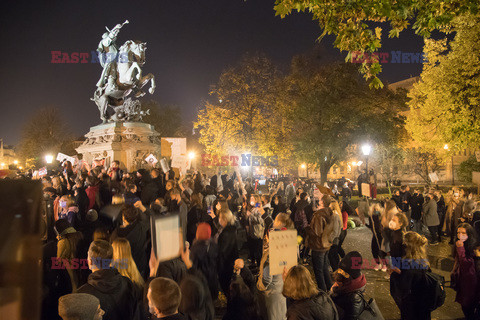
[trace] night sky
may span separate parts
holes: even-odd
[[[155,74],[157,84],[155,94],[145,96],[165,104],[174,104],[180,106],[187,126],[196,116],[196,110],[208,96],[209,86],[217,82],[219,76],[225,68],[238,62],[245,52],[264,52],[286,72],[292,56],[312,49],[321,30],[308,14],[303,13],[291,15],[284,20],[274,16],[274,0],[188,0],[98,1],[3,1],[0,7],[0,74],[1,101],[0,126],[0,137],[8,144],[17,144],[20,138],[22,126],[34,110],[46,106],[55,106],[61,109],[73,133],[77,136],[87,133],[89,128],[101,122],[96,104],[90,100],[101,72],[101,64],[51,64],[51,51],[74,52],[88,52],[95,51],[106,26],[111,28],[127,19],[131,22],[122,28],[117,39],[118,47],[129,39],[147,41],[146,62],[142,72]],[[421,52],[423,40],[409,31],[401,33],[401,39],[384,39],[382,51],[399,50],[405,52]],[[388,64],[383,65],[382,80],[393,82],[417,75],[421,72],[421,64]],[[326,62],[337,59],[342,60],[345,55],[333,47],[331,37],[323,40],[321,44]]]

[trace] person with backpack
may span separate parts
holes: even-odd
[[[451,282],[453,287],[457,293],[455,299],[461,306],[466,319],[479,319],[475,317],[475,309],[478,305],[480,301],[479,286],[479,280],[477,276],[475,253],[476,243],[475,230],[467,223],[462,223],[457,228],[457,235],[453,253],[455,260],[454,268],[451,275]]]
[[[251,195],[250,200],[250,210],[247,210],[247,241],[250,252],[251,261],[254,266],[259,267],[260,265],[262,253],[263,239],[265,231],[265,222],[262,217],[265,212],[261,206],[261,201],[259,195]]]
[[[391,269],[390,284],[390,292],[395,302],[400,310],[402,320],[430,320],[432,311],[442,305],[445,300],[444,278],[431,272],[427,256],[426,248],[428,243],[427,238],[415,232],[410,231],[405,233],[403,242],[404,244],[405,254],[401,259],[400,268]]]
[[[332,281],[329,270],[328,252],[332,245],[333,239],[331,236],[334,230],[334,213],[330,208],[331,198],[327,195],[323,195],[318,204],[319,210],[314,213],[311,223],[306,229],[306,233],[307,237],[306,244],[311,250],[313,268],[318,287],[325,292],[329,290],[332,285]]]

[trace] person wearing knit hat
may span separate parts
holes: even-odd
[[[89,222],[95,222],[98,218],[98,212],[94,209],[89,209],[87,213],[85,219]]]
[[[62,237],[69,233],[75,233],[76,231],[73,227],[68,221],[67,219],[60,219],[55,222],[55,229],[60,237]]]
[[[55,229],[57,233],[57,237],[58,241],[57,246],[57,258],[61,259],[62,264],[64,260],[68,260],[70,263],[74,259],[78,258],[77,253],[77,249],[81,243],[83,237],[82,233],[76,231],[68,221],[67,219],[60,219],[55,222]],[[72,288],[76,290],[79,280],[79,270],[75,270],[71,268],[67,268],[67,271],[70,277]]]
[[[101,308],[99,299],[92,295],[83,293],[74,293],[65,295],[59,298],[58,310],[60,317],[64,320],[102,320],[104,312]]]
[[[204,222],[202,223],[201,223],[197,226],[196,235],[196,239],[198,240],[205,241],[210,239],[211,237],[211,228],[209,224]]]
[[[365,275],[361,273],[362,263],[362,257],[360,253],[356,251],[352,251],[345,255],[345,257],[339,262],[339,267],[333,274],[334,283],[331,289],[331,297],[337,307],[339,313],[340,319],[344,319],[344,315],[348,315],[349,319],[357,319],[364,310],[364,305],[362,296],[364,291],[365,291],[366,281]]]
[[[197,226],[196,237],[191,246],[190,251],[190,255],[194,268],[203,273],[207,281],[213,302],[218,298],[218,289],[219,285],[218,282],[217,267],[216,263],[218,255],[218,247],[211,237],[211,226],[207,223],[201,223]]]

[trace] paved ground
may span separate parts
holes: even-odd
[[[367,289],[366,287],[367,296],[375,298],[382,312],[385,319],[400,319],[400,314],[396,305],[389,293],[389,282],[387,273],[373,270],[364,270],[367,280]],[[451,247],[446,240],[437,246],[428,247],[428,253],[433,272],[443,275],[448,282],[450,278],[449,275],[454,262],[451,257]],[[353,230],[349,230],[343,246],[345,252],[356,250],[360,252],[365,259],[373,259],[370,248],[371,238],[371,231],[365,227],[361,227]],[[432,313],[432,319],[444,320],[449,319],[462,319],[463,315],[460,305],[454,302],[455,292],[451,289],[447,287],[447,297],[444,305]]]

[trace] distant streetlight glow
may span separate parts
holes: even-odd
[[[362,151],[365,156],[369,156],[371,152],[371,146],[368,144],[364,144],[362,147]]]
[[[1,167],[4,167],[5,165],[5,163],[1,163]]]
[[[45,158],[46,163],[49,164],[53,163],[53,157],[54,159],[53,155],[46,155]]]
[[[357,164],[357,162],[353,161],[352,164],[354,166],[358,165]]]
[[[306,168],[306,164],[301,164],[301,168],[304,169]]]
[[[448,144],[445,144],[444,147],[445,150],[449,150]]]
[[[188,158],[191,160],[193,160],[195,157],[195,153],[193,152],[189,152],[188,154]]]
[[[23,167],[21,166],[18,167],[20,168],[18,169],[23,170]]]
[[[14,160],[14,164],[17,165],[18,164],[18,160]]]

